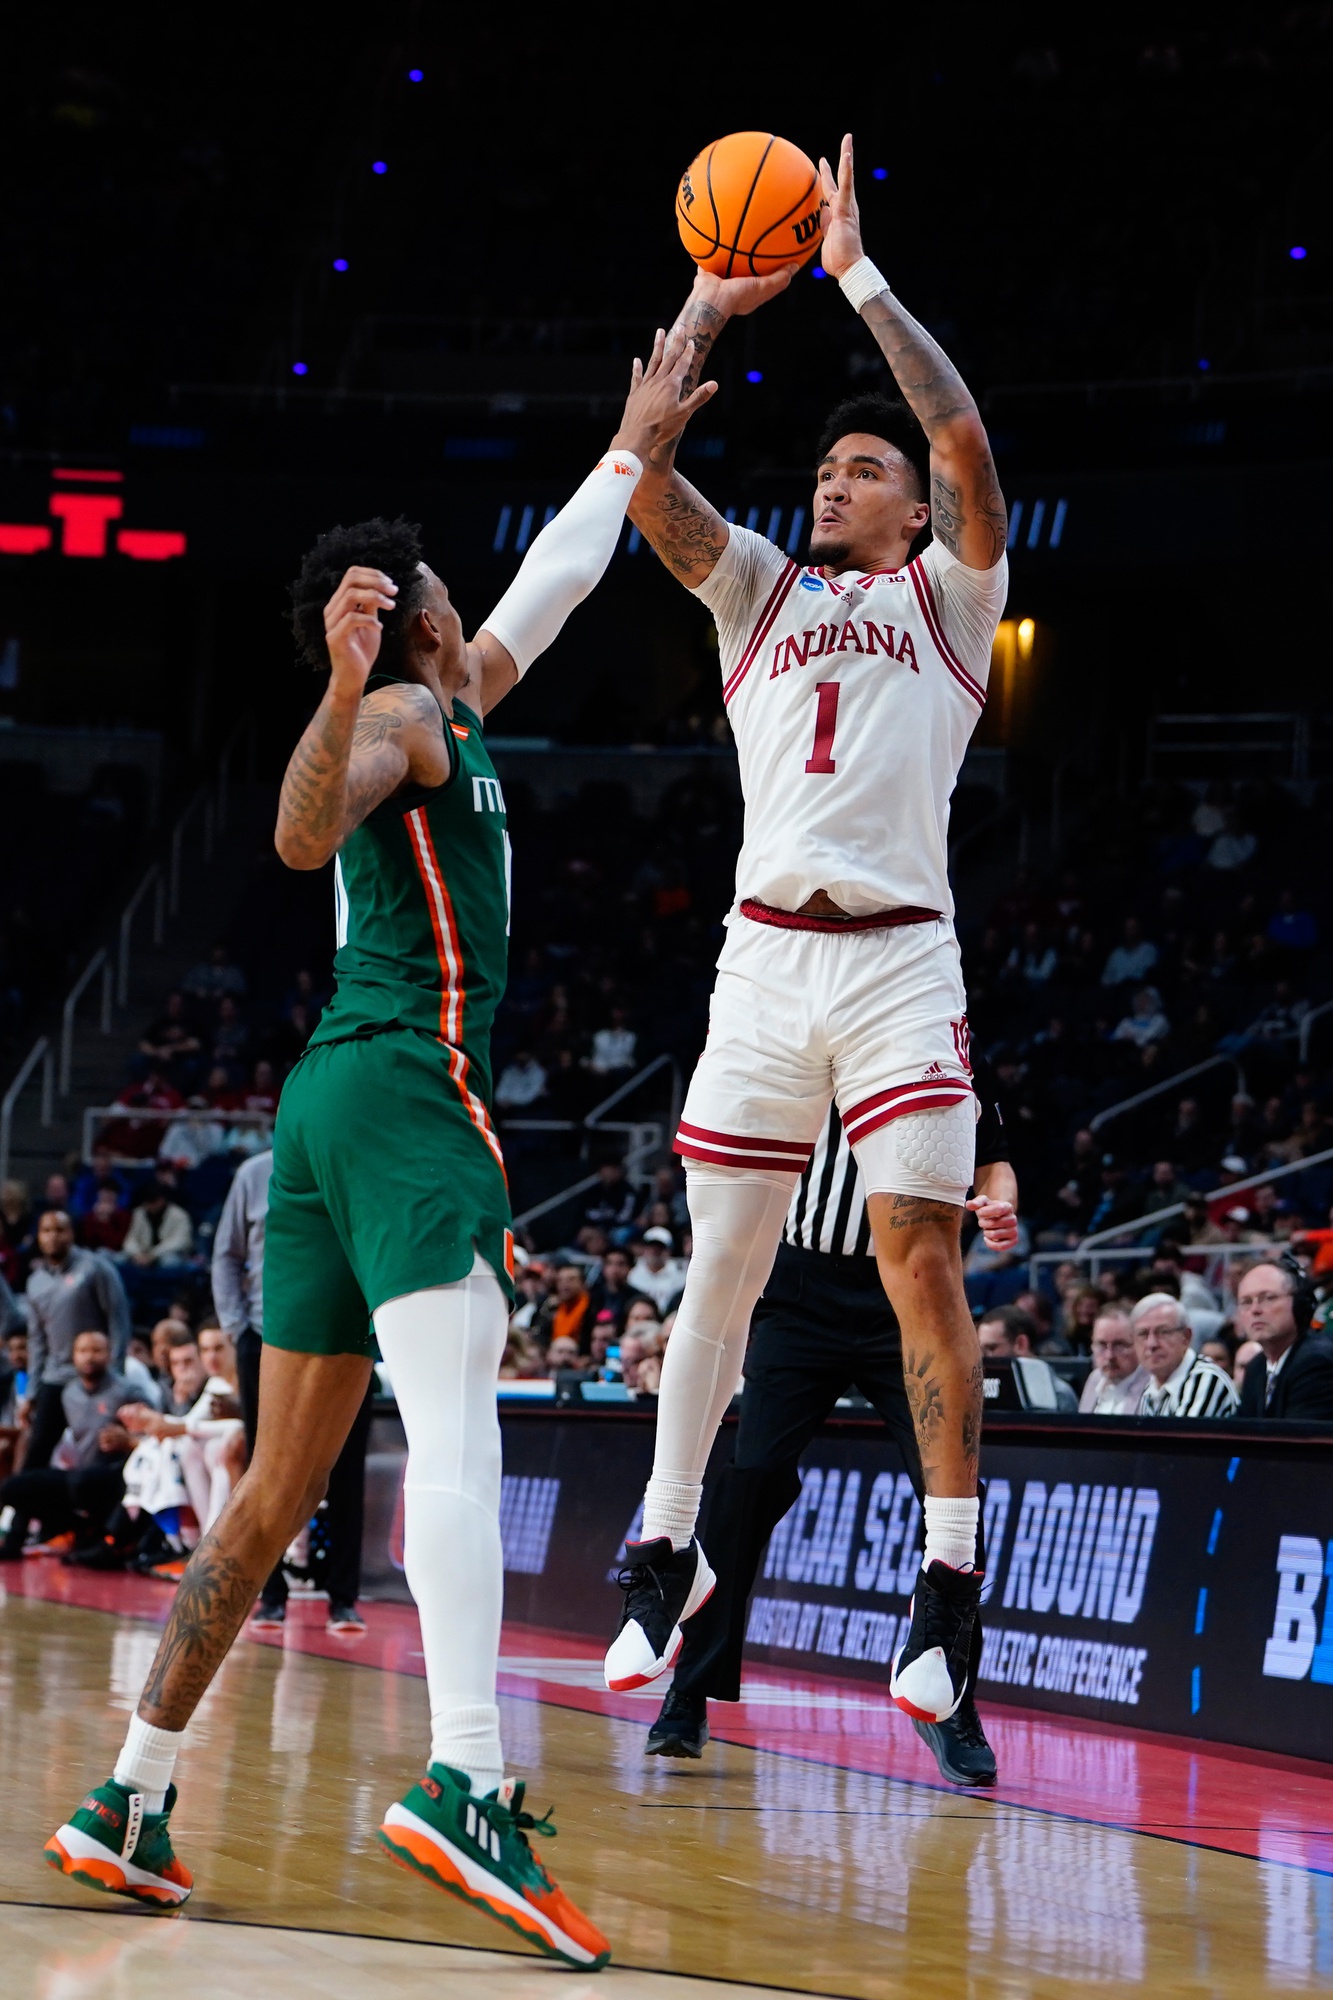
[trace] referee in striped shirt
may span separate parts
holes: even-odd
[[[646,1742],[647,1754],[699,1757],[708,1739],[707,1699],[738,1701],[747,1603],[767,1540],[800,1493],[799,1459],[841,1397],[855,1385],[876,1409],[898,1447],[919,1502],[925,1496],[914,1428],[905,1388],[899,1327],[882,1287],[871,1239],[864,1187],[836,1108],[831,1106],[827,1126],[795,1190],[772,1273],[752,1319],[734,1457],[718,1476],[702,1538],[718,1577],[713,1597],[687,1622],[672,1684]],[[1017,1187],[992,1078],[983,1059],[975,1057],[974,1084],[980,1103],[972,1207],[990,1249],[1009,1250],[1017,1241]],[[993,1785],[997,1767],[973,1700],[982,1639],[977,1618],[968,1688],[955,1715],[942,1724],[913,1723],[935,1755],[942,1775],[956,1784]]]

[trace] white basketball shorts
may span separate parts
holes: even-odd
[[[975,1112],[960,953],[951,921],[934,917],[889,928],[845,930],[793,928],[736,914],[718,964],[707,1042],[688,1091],[674,1150],[689,1162],[799,1175],[808,1162],[834,1099],[869,1192],[888,1192],[963,1204],[973,1179]]]

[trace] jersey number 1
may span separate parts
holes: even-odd
[[[814,741],[812,752],[805,765],[806,774],[834,774],[837,768],[832,753],[837,717],[840,683],[817,683],[816,689],[817,706]]]

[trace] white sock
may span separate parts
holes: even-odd
[[[680,1480],[654,1473],[646,1486],[641,1537],[646,1542],[665,1536],[670,1537],[674,1549],[679,1550],[688,1546],[694,1532],[702,1494],[702,1482]]]
[[[752,1311],[771,1270],[794,1183],[793,1176],[688,1164],[686,1172],[694,1249],[685,1289],[662,1365],[653,1473],[646,1491],[642,1534],[645,1540],[669,1533],[676,1550],[686,1546],[694,1533],[705,1468],[719,1425],[740,1382]]]
[[[446,1765],[466,1773],[473,1793],[479,1797],[498,1787],[504,1775],[499,1733],[499,1713],[496,1705],[478,1705],[431,1712],[431,1762]]]
[[[503,1596],[503,1557],[500,1533],[501,1445],[495,1385],[507,1335],[507,1307],[491,1268],[478,1256],[469,1278],[390,1301],[373,1314],[376,1332],[395,1390],[410,1449],[404,1489],[404,1564],[420,1618],[431,1714],[431,1759],[463,1771],[479,1796],[496,1787],[504,1773],[495,1687]]]
[[[184,1740],[185,1731],[172,1732],[147,1724],[136,1713],[131,1721],[124,1746],[117,1761],[113,1775],[116,1782],[143,1795],[145,1812],[156,1813],[164,1810],[166,1792],[172,1781],[176,1759]]]
[[[926,1569],[932,1561],[937,1560],[956,1570],[965,1571],[975,1569],[979,1513],[978,1498],[939,1498],[927,1495],[924,1500],[925,1544],[922,1566]]]

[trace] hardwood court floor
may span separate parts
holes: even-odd
[[[455,1992],[495,2000],[574,1991],[603,2000],[724,2000],[730,1984],[876,2000],[927,1994],[940,2000],[1063,2000],[1063,1996],[1301,1994],[1333,1985],[1333,1779],[1151,1745],[1139,1737],[999,1712],[988,1716],[1011,1782],[989,1799],[941,1788],[910,1729],[865,1685],[760,1678],[755,1701],[714,1714],[736,1741],[714,1742],[700,1765],[644,1759],[641,1743],[656,1700],[599,1696],[592,1648],[527,1632],[507,1633],[502,1705],[510,1766],[532,1779],[535,1805],[556,1804],[555,1872],[612,1938],[616,1964],[594,1981],[506,1948],[505,1933],[386,1862],[372,1838],[381,1810],[416,1772],[427,1710],[410,1614],[372,1606],[372,1634],[350,1664],[303,1611],[278,1645],[241,1643],[202,1706],[181,1761],[177,1841],[199,1884],[185,1914],[159,1918],[64,1883],[40,1861],[41,1842],[113,1762],[168,1601],[158,1586],[107,1578],[95,1593],[104,1611],[55,1602],[71,1573],[26,1563],[0,1605],[0,1747],[9,1803],[0,1837],[0,1990],[7,2000],[180,1996],[289,2000]]]

